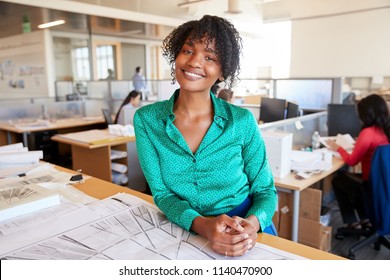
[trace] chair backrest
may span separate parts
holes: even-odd
[[[371,163],[371,169],[369,179],[369,186],[366,191],[367,207],[369,218],[374,227],[379,235],[385,235],[390,234],[390,144],[376,147]]]
[[[109,110],[107,109],[102,109],[102,111],[105,121],[107,125],[114,124],[114,121],[113,121]]]

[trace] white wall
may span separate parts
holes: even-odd
[[[361,76],[365,77],[380,76],[390,76],[390,8],[381,9],[352,14],[346,14],[339,16],[317,18],[315,19],[296,20],[292,22],[292,35],[291,68],[290,77],[324,77],[347,76]]]
[[[51,75],[52,70],[52,65],[48,60],[46,53],[51,53],[52,51],[47,43],[50,38],[47,34],[46,30],[42,31],[35,31],[1,39],[0,44],[0,99],[9,99],[37,97],[54,96],[53,88],[48,86],[49,84],[54,86],[54,82]]]

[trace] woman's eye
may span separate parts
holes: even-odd
[[[183,50],[183,53],[188,54],[192,54],[192,51],[190,50]]]
[[[217,60],[212,57],[207,56],[206,55],[205,60],[210,62],[214,62]]]

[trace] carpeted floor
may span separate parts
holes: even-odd
[[[347,257],[348,253],[350,247],[357,243],[360,239],[355,236],[348,236],[341,240],[335,239],[335,233],[337,232],[337,228],[341,227],[344,225],[341,217],[337,202],[333,201],[328,205],[331,209],[330,227],[332,225],[332,249],[331,253],[335,254],[340,256]],[[355,260],[390,260],[390,249],[389,249],[382,245],[379,251],[375,250],[373,244],[365,247],[358,251],[355,255]]]

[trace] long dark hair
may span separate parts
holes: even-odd
[[[357,105],[357,108],[360,120],[362,121],[362,129],[369,127],[374,126],[379,128],[383,130],[387,137],[390,143],[390,124],[389,109],[385,100],[380,96],[376,94],[372,94],[362,99]]]
[[[124,100],[121,105],[118,111],[117,112],[114,123],[117,124],[119,115],[121,110],[122,110],[122,107],[128,104],[131,100],[135,98],[142,93],[138,92],[140,91],[132,90]]]
[[[215,16],[205,15],[199,20],[195,20],[187,22],[179,26],[170,33],[163,41],[162,52],[163,55],[171,66],[172,83],[175,83],[175,61],[186,40],[195,41],[200,40],[204,37],[207,37],[206,44],[214,40],[217,55],[221,64],[223,78],[224,78],[225,85],[229,90],[234,85],[240,71],[240,56],[242,48],[242,40],[234,26],[227,20],[223,18]],[[211,91],[215,94],[217,93],[218,85],[221,81],[217,80],[215,84],[212,86]]]

